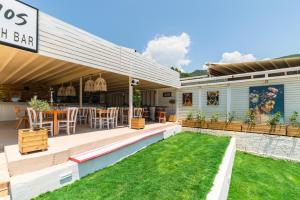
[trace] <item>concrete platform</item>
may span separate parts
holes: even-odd
[[[39,170],[67,162],[70,156],[74,155],[93,149],[124,139],[129,138],[135,135],[142,134],[146,131],[169,127],[175,125],[174,123],[170,123],[162,124],[157,123],[153,124],[146,125],[145,129],[141,130],[134,130],[127,127],[119,128],[108,130],[97,130],[93,129],[93,132],[89,132],[85,133],[66,136],[62,136],[54,138],[49,138],[49,146],[48,151],[43,152],[39,152],[26,155],[23,155],[19,153],[18,145],[5,146],[5,152],[7,159],[7,163],[10,176],[14,176],[23,174]]]

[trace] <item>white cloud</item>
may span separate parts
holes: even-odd
[[[182,33],[181,35],[175,36],[163,36],[165,35],[156,36],[153,40],[149,41],[145,50],[143,53],[144,56],[148,58],[152,59],[161,64],[164,65],[171,67],[171,66],[176,67],[181,70],[183,71],[182,66],[188,65],[191,61],[188,59],[187,55],[189,51],[189,47],[191,42],[190,37],[187,33]]]
[[[243,62],[256,61],[256,57],[252,54],[243,54],[237,51],[232,51],[234,52],[226,52],[222,54],[222,59],[218,62],[221,63],[238,63]]]

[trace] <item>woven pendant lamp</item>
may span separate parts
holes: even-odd
[[[91,78],[90,76],[90,78],[87,82],[86,80],[84,90],[86,92],[94,92],[94,82]]]
[[[62,83],[62,86],[58,89],[57,96],[66,96],[66,89],[63,85]]]
[[[70,84],[71,85],[67,87],[65,91],[65,95],[68,96],[76,96],[76,88],[75,90],[74,85],[73,87],[71,82]]]
[[[106,81],[101,77],[101,73],[100,75],[96,80],[94,83],[94,91],[107,91],[107,86]]]

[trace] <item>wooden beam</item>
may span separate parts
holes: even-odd
[[[269,61],[274,68],[277,69],[279,68],[277,65],[272,62],[272,60],[269,60]]]
[[[259,61],[255,63],[262,68],[264,70],[269,70],[266,68],[265,68]]]
[[[18,53],[18,51],[12,51],[14,52],[9,55],[9,56],[0,67],[0,73],[4,70],[9,63],[13,60]]]

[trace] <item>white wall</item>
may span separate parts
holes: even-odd
[[[171,89],[161,89],[157,90],[158,100],[157,105],[160,106],[164,106],[168,107],[166,109],[167,115],[175,114],[176,112],[176,103],[174,104],[173,105],[168,102],[172,99],[175,99],[176,102],[176,91],[177,90],[169,88]],[[171,97],[163,97],[163,93],[166,92],[171,92]]]
[[[180,94],[178,98],[179,104],[178,111],[178,115],[179,119],[185,118],[188,112],[191,111],[202,110],[206,115],[208,119],[212,113],[217,112],[222,114],[222,118],[224,119],[227,111],[227,87],[231,87],[231,94],[230,111],[235,112],[236,116],[239,120],[245,120],[245,115],[249,108],[249,87],[254,86],[270,85],[279,84],[284,84],[284,99],[285,120],[287,121],[292,112],[296,111],[300,113],[300,77],[295,77],[293,78],[286,78],[270,80],[266,82],[264,81],[251,81],[240,83],[232,83],[231,82],[229,86],[225,85],[203,86],[201,88],[202,92],[201,99],[197,99],[199,95],[199,86],[195,87],[187,88],[182,88],[178,90]],[[220,91],[220,105],[216,106],[206,106],[207,101],[206,92],[209,91]],[[182,107],[182,92],[193,92],[193,106],[189,107]],[[201,105],[197,104],[200,100]]]

